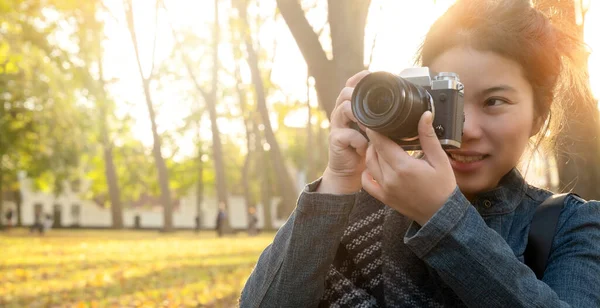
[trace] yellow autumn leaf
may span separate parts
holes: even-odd
[[[11,247],[3,252],[0,270],[0,306],[13,307],[172,307],[188,307],[207,306],[230,307],[237,306],[237,297],[261,252],[272,240],[273,233],[250,238],[236,237],[217,239],[213,233],[180,232],[158,236],[154,232],[67,230],[52,229],[43,237],[32,237],[28,230],[15,228],[7,235],[0,233],[0,247]],[[22,266],[3,266],[7,264],[22,264]]]
[[[87,304],[85,302],[81,301],[77,303],[76,308],[87,308]]]

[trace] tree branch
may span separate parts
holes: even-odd
[[[371,46],[370,52],[368,66],[366,67],[370,68],[371,65],[373,60],[374,49],[375,49],[377,41],[378,33],[376,33]]]
[[[160,3],[163,1],[159,0],[156,0],[155,7],[155,23],[154,36],[153,43],[152,56],[151,61],[152,59],[152,64],[151,69],[149,74],[149,78],[153,78],[152,77],[154,73],[155,63],[156,42],[157,42],[158,21],[158,14]]]
[[[177,49],[181,55],[187,71],[194,84],[195,88],[200,92],[202,96],[205,101],[210,101],[211,97],[209,92],[205,91],[199,83],[193,71],[192,66],[189,60],[186,55],[183,51],[182,45],[178,38],[177,34],[171,21],[167,16],[168,24],[171,30],[175,45]],[[159,1],[166,14],[168,17],[168,10],[164,2],[165,1]]]
[[[135,32],[135,26],[134,22],[133,9],[132,0],[124,0],[124,6],[126,18],[131,38],[135,53],[136,57],[137,66],[138,66],[139,73],[144,83],[149,82],[144,76],[139,54],[139,49],[137,41],[137,36]]]
[[[311,75],[315,75],[315,70],[322,70],[332,64],[331,62],[327,57],[325,52],[316,34],[306,18],[303,10],[298,0],[277,0],[277,4],[281,13],[289,28],[308,66],[308,69]]]

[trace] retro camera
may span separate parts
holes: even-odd
[[[438,73],[432,77],[428,67],[416,67],[403,70],[398,76],[387,72],[375,72],[366,76],[358,83],[353,92],[351,101],[352,111],[358,121],[366,127],[387,136],[406,150],[421,150],[418,138],[418,123],[423,113],[430,110],[433,114],[433,126],[437,136],[443,148],[460,148],[464,120],[463,103],[464,87],[457,74],[450,72],[444,72]],[[357,126],[352,126],[365,135]]]

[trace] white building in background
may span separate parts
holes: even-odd
[[[50,193],[37,191],[33,188],[32,181],[24,176],[20,176],[21,192],[22,196],[21,211],[22,224],[28,226],[34,224],[36,210],[46,215],[52,215],[55,227],[69,227],[74,226],[94,228],[106,228],[111,227],[111,215],[110,208],[101,207],[91,200],[83,200],[78,193],[72,190],[69,185],[65,185],[64,192],[57,196]],[[135,217],[139,216],[141,228],[163,228],[163,211],[159,206],[152,208],[126,208],[122,210],[125,228],[135,228]],[[179,206],[173,209],[173,224],[175,228],[195,228],[195,218],[197,214],[195,193],[191,193],[179,200]],[[229,207],[227,212],[230,225],[234,229],[245,229],[248,225],[245,200],[240,196],[228,196]],[[204,197],[202,204],[202,220],[201,225],[203,229],[215,228],[218,206],[214,197]],[[279,228],[286,220],[277,220],[275,216],[278,199],[273,199],[271,206],[273,228]],[[264,210],[262,204],[256,204],[259,229],[264,226]],[[16,221],[16,206],[13,201],[4,202],[4,210],[12,209],[14,213],[13,218],[13,226]],[[88,189],[89,185],[82,184],[81,191]],[[0,219],[6,220],[3,213]]]

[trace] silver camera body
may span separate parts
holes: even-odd
[[[425,111],[431,111],[434,117],[433,126],[443,148],[457,148],[461,146],[464,117],[464,87],[456,73],[448,72],[442,72],[432,75],[427,67],[414,67],[403,70],[398,76],[387,72],[375,72],[368,75],[361,80],[354,89],[351,102],[353,112],[358,121],[365,126],[389,137],[406,150],[421,150],[418,138],[418,122]]]

